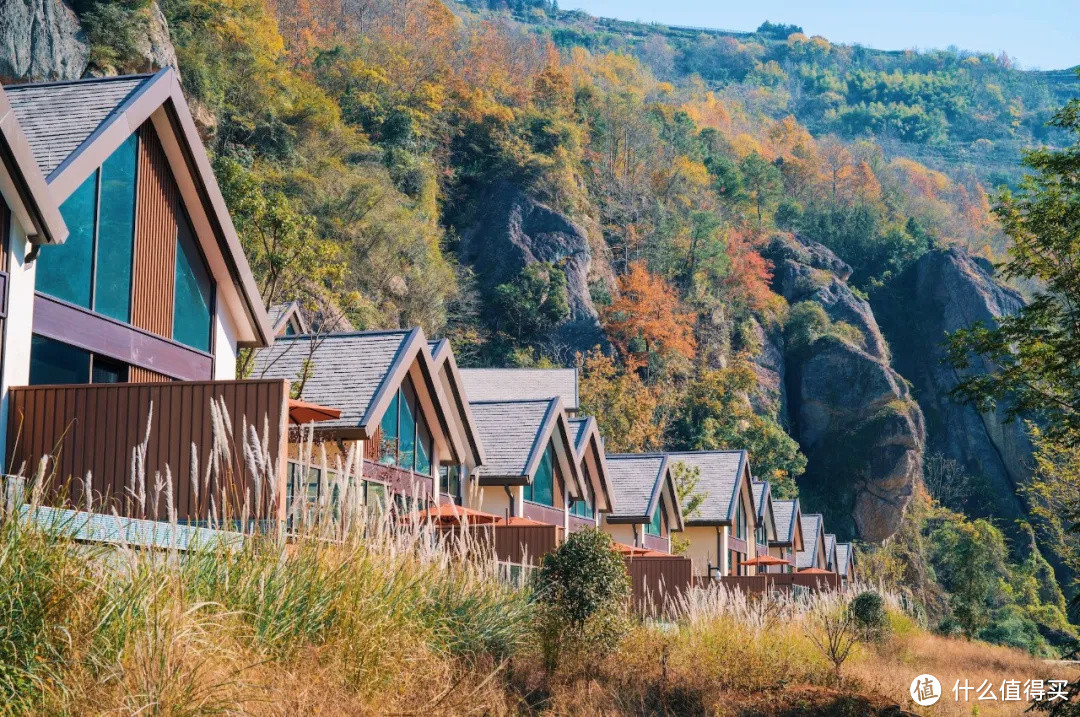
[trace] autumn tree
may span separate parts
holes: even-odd
[[[605,449],[610,452],[641,452],[661,448],[664,428],[658,409],[659,402],[656,393],[644,384],[636,372],[621,370],[614,359],[599,350],[595,350],[585,355],[578,354],[577,365],[580,377],[579,389],[582,414],[595,416],[605,440]]]
[[[612,339],[624,356],[650,358],[653,354],[664,360],[673,358],[692,359],[696,348],[696,340],[693,333],[694,315],[682,310],[677,294],[663,278],[650,273],[643,262],[631,263],[629,272],[618,279],[620,295],[604,312],[605,324]]]
[[[764,209],[770,206],[779,195],[783,185],[780,170],[772,163],[767,160],[759,153],[753,152],[743,159],[740,169],[746,191],[756,208],[757,221],[758,227],[762,227]]]

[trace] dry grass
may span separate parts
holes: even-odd
[[[851,593],[761,600],[719,589],[695,590],[673,607],[669,621],[637,622],[614,655],[591,656],[587,680],[582,664],[564,664],[552,675],[543,670],[533,634],[529,592],[500,583],[493,558],[474,546],[448,542],[428,524],[399,522],[388,513],[350,505],[352,487],[347,466],[338,465],[338,482],[348,520],[325,502],[312,511],[296,510],[290,534],[258,520],[259,490],[233,515],[216,505],[216,524],[248,528],[241,548],[210,544],[189,553],[122,546],[92,548],[69,541],[61,525],[44,530],[17,517],[21,508],[9,500],[0,514],[0,714],[264,715],[651,714],[793,715],[876,714],[895,704],[908,708],[908,684],[917,673],[935,673],[949,691],[955,679],[1073,678],[1076,671],[1045,664],[1018,651],[932,636],[908,617],[897,597],[884,591],[894,630],[881,646],[859,645],[842,667],[840,680],[810,636],[818,612],[842,608]],[[271,461],[251,431],[244,459],[269,481]],[[134,499],[156,501],[161,481],[144,473]],[[224,454],[201,471],[190,467],[211,494],[218,466],[231,463]],[[951,701],[951,693],[927,714],[971,714]],[[979,714],[1015,714],[1017,704],[982,703]],[[30,509],[43,497],[37,489],[29,491]]]

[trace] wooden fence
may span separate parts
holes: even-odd
[[[834,590],[839,589],[841,582],[840,577],[837,573],[815,574],[785,573],[771,573],[751,576],[727,576],[720,579],[721,584],[727,587],[747,592],[753,594],[762,594],[774,591],[790,591],[797,588],[812,590]]]
[[[122,517],[168,519],[167,492],[154,490],[155,474],[164,478],[167,466],[172,476],[173,503],[177,520],[195,522],[207,520],[211,495],[219,512],[224,504],[230,515],[238,516],[245,494],[255,496],[254,476],[244,455],[245,426],[254,426],[262,441],[266,430],[267,443],[263,448],[274,462],[266,472],[277,477],[278,505],[269,505],[269,486],[260,486],[264,504],[250,517],[284,517],[285,473],[289,384],[286,380],[219,381],[36,386],[11,389],[7,452],[10,471],[33,475],[42,456],[52,456],[49,497],[81,507],[87,504],[81,484],[90,473],[94,512],[118,512]],[[192,448],[194,444],[200,474],[206,470],[214,444],[210,402],[225,406],[232,437],[225,447],[228,453],[209,488],[196,493],[192,478]],[[146,441],[144,489],[132,452]],[[135,497],[146,494],[145,503]]]
[[[690,587],[692,580],[692,560],[679,556],[646,556],[644,557],[625,557],[625,564],[631,579],[632,603],[635,608],[644,612],[660,613]]]

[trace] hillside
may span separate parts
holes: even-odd
[[[756,475],[771,480],[779,496],[801,495],[807,509],[824,512],[838,535],[890,546],[878,552],[881,570],[918,598],[941,627],[1054,655],[1074,636],[1063,608],[1072,586],[1064,556],[1014,521],[1030,517],[1023,496],[1033,449],[1019,426],[950,401],[957,377],[940,369],[940,339],[968,316],[994,319],[1024,299],[992,272],[1007,243],[993,215],[986,182],[1016,179],[1020,147],[1059,139],[1042,124],[1071,88],[1060,74],[1021,73],[997,58],[948,53],[884,53],[836,45],[780,27],[743,35],[602,21],[533,4],[499,12],[432,0],[286,3],[252,0],[33,0],[0,8],[0,72],[14,79],[69,79],[88,74],[143,71],[175,58],[267,305],[299,298],[322,331],[344,319],[358,328],[421,326],[429,336],[448,336],[463,365],[580,365],[583,411],[598,416],[609,450],[748,448]],[[938,512],[915,511],[927,465],[949,465],[966,486]],[[993,561],[992,581],[969,594],[954,552],[932,548],[940,538]]]
[[[969,173],[990,186],[1016,181],[1021,150],[1038,145],[1064,142],[1064,135],[1045,126],[1053,111],[1076,93],[1075,70],[1029,71],[1017,69],[1008,56],[952,50],[927,52],[878,50],[856,45],[833,44],[825,37],[807,37],[800,27],[766,22],[754,33],[639,23],[592,17],[579,11],[560,11],[544,1],[513,3],[466,0],[463,4],[473,10],[503,12],[549,38],[560,48],[581,47],[594,51],[617,51],[633,55],[661,79],[679,81],[694,77],[710,88],[732,95],[774,118],[792,114],[815,135],[834,133],[849,139],[872,137],[891,156],[905,156],[958,176]]]

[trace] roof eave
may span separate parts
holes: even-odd
[[[4,92],[0,88],[0,155],[9,175],[21,207],[11,207],[18,214],[25,214],[20,220],[31,244],[52,245],[64,243],[68,235],[68,229],[55,202],[11,105]]]

